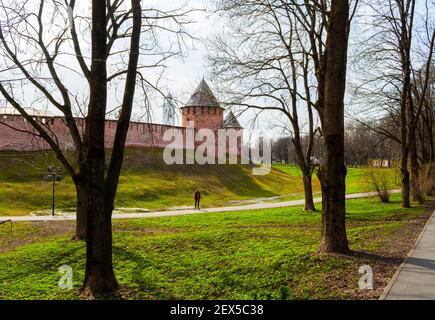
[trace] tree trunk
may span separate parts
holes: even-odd
[[[327,30],[326,50],[325,89],[323,120],[323,135],[324,147],[323,162],[319,171],[322,193],[322,227],[321,242],[319,248],[321,252],[347,253],[349,251],[345,223],[345,184],[346,168],[344,162],[344,98],[346,75],[349,5],[347,0],[333,0],[331,4],[330,18]]]
[[[102,294],[114,294],[119,287],[113,271],[112,260],[112,237],[111,210],[106,210],[105,199],[105,142],[104,137],[107,100],[106,33],[106,0],[92,0],[92,59],[90,89],[90,98],[87,125],[88,146],[87,151],[87,160],[88,166],[87,171],[89,184],[87,217],[88,227],[87,231],[86,264],[85,278],[82,290],[82,296],[93,297]]]
[[[76,208],[76,230],[75,239],[80,240],[86,240],[87,220],[87,211],[88,193],[87,187],[79,184],[76,184],[77,203]]]
[[[420,182],[420,167],[418,162],[417,153],[417,149],[415,135],[410,141],[410,148],[411,176],[411,180],[410,182],[413,199],[414,201],[418,201],[419,203],[423,203],[424,199],[423,195],[421,191]]]
[[[104,20],[105,16],[104,0],[93,0],[92,55],[93,59],[92,70],[92,81],[87,131],[89,139],[88,152],[90,192],[88,206],[87,258],[85,279],[82,294],[86,296],[94,296],[98,294],[115,294],[119,287],[114,274],[112,264],[112,228],[111,219],[118,182],[123,160],[125,144],[129,126],[135,91],[137,66],[139,57],[139,52],[141,28],[141,9],[140,0],[131,0],[133,15],[129,59],[123,101],[120,115],[118,121],[109,166],[105,177],[105,165],[104,136],[107,93],[106,81],[107,75],[105,56],[106,49]]]
[[[404,154],[403,150],[402,149],[401,163],[400,167],[401,177],[402,198],[402,202],[401,204],[402,208],[410,208],[410,189],[409,172],[407,166],[407,154]]]
[[[401,49],[400,54],[401,64],[403,76],[403,84],[400,103],[401,135],[401,163],[400,167],[402,178],[402,208],[410,208],[410,201],[409,197],[410,189],[409,173],[408,168],[408,161],[410,153],[411,143],[414,139],[413,134],[416,134],[412,130],[414,118],[414,113],[413,102],[411,92],[411,59],[410,54],[411,50],[412,28],[414,12],[415,1],[412,1],[410,9],[411,13],[402,11],[400,14],[400,20],[401,26],[399,34],[400,36],[399,45]],[[410,26],[408,30],[408,17]]]
[[[316,211],[313,200],[312,183],[312,175],[313,174],[309,173],[305,175],[303,175],[304,195],[304,196],[305,201],[304,210],[311,211]]]
[[[409,81],[409,76],[405,71],[404,83],[402,91],[401,102],[401,115],[400,113],[401,121],[401,154],[400,169],[401,173],[402,201],[401,208],[410,208],[410,183],[408,167],[409,149],[408,121],[409,121],[407,114],[407,94],[408,90],[404,88],[406,88]]]
[[[307,155],[307,160],[305,160],[303,155],[299,132],[299,128],[295,124],[294,128],[295,134],[295,139],[292,140],[296,152],[298,165],[302,173],[302,177],[304,189],[304,197],[305,199],[304,210],[315,211],[313,199],[312,188],[312,173],[311,168],[310,157],[311,153],[309,152]]]
[[[95,208],[98,204],[104,209],[104,197],[98,196],[98,200],[93,201],[94,213],[95,219],[89,219],[88,227],[86,265],[86,271],[84,283],[82,291],[82,296],[89,297],[95,297],[99,295],[111,295],[115,293],[119,287],[113,271],[112,262],[112,228],[110,214],[108,217],[107,212],[101,213],[101,209]]]
[[[410,100],[409,105],[409,113],[408,120],[410,124],[408,131],[408,140],[407,138],[409,149],[409,159],[411,171],[410,185],[410,189],[412,194],[413,200],[421,203],[423,202],[423,198],[420,191],[419,170],[419,165],[417,157],[417,148],[416,127],[413,127],[412,124],[415,121],[414,110],[412,102]]]
[[[319,180],[321,181],[322,197],[322,225],[321,242],[319,247],[319,251],[326,252],[347,253],[349,250],[346,232],[345,217],[345,178],[347,170],[343,163],[342,166],[337,165],[333,166],[329,165],[335,158],[334,153],[326,151],[323,156],[330,159],[324,163],[330,162],[319,169]],[[335,142],[330,142],[329,145],[332,149]],[[336,140],[336,137],[331,137],[330,140]],[[329,170],[325,169],[329,166]]]

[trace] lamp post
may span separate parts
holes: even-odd
[[[63,177],[62,176],[60,173],[61,172],[60,168],[52,166],[49,166],[48,169],[48,173],[49,173],[46,177],[47,181],[52,181],[52,216],[56,215],[55,214],[55,182],[57,181],[61,181]]]

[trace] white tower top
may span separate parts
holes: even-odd
[[[164,125],[166,125],[175,126],[176,108],[173,98],[170,92],[169,92],[167,96],[165,98],[163,106],[163,119],[162,121]]]

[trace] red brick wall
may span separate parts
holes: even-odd
[[[0,151],[8,150],[23,151],[30,151],[49,150],[50,146],[41,138],[35,136],[36,131],[19,115],[6,115],[0,114]],[[185,137],[186,129],[183,127],[174,127],[165,125],[146,123],[132,122],[129,129],[125,146],[149,147],[153,146],[158,147],[164,147],[170,143],[163,140],[164,132],[169,129],[180,130]],[[216,115],[212,109],[210,113],[206,112],[202,113],[201,107],[197,107],[195,115],[191,109],[189,114],[185,107],[183,110],[183,126],[188,117],[196,116],[190,119],[195,121],[195,131],[204,128],[209,128],[216,132],[222,126],[223,118],[223,110],[215,107]],[[58,117],[37,117],[41,122],[49,127],[59,142],[59,144],[63,150],[74,150],[74,145],[68,130],[62,118]],[[106,147],[110,148],[113,144],[116,128],[116,121],[112,120],[106,120],[105,139]],[[239,138],[237,147],[227,147],[227,152],[240,154],[241,138]],[[84,129],[84,119],[77,118],[76,123],[82,133]],[[203,142],[195,142],[196,146]],[[183,148],[182,144],[176,148]],[[236,130],[241,133],[241,128]]]
[[[194,125],[196,129],[208,128],[214,131],[215,130],[222,127],[223,121],[223,109],[215,107],[183,107],[182,110],[182,127],[186,127],[188,121],[194,121]]]
[[[47,150],[51,148],[43,139],[35,136],[36,131],[19,115],[0,115],[0,150],[34,151],[41,150]],[[185,129],[180,127],[172,127],[164,125],[132,122],[129,129],[126,142],[126,146],[134,146],[151,147],[149,146],[163,147],[170,143],[163,141],[163,135],[166,130],[170,128],[179,129],[184,133]],[[74,150],[74,146],[69,131],[62,118],[50,117],[38,117],[38,119],[47,125],[57,138],[62,149]],[[113,143],[116,129],[116,121],[108,120],[106,123],[105,135],[106,147],[111,147]],[[84,119],[76,119],[79,130],[83,131],[84,125]]]

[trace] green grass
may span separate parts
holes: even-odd
[[[384,168],[353,167],[347,168],[346,183],[346,193],[353,193],[366,192],[373,191],[373,188],[367,180],[367,173],[371,170],[383,172],[387,176],[389,185],[391,189],[396,188],[400,188],[400,179],[398,170],[395,168]],[[282,171],[293,177],[301,177],[302,174],[298,166],[290,165],[274,164],[273,167]],[[320,192],[320,184],[316,174],[313,174],[313,192]]]
[[[202,207],[227,206],[233,201],[239,201],[267,197],[280,197],[274,201],[282,200],[299,199],[303,198],[303,187],[299,169],[291,166],[274,166],[268,175],[260,176],[253,176],[251,172],[252,168],[247,165],[165,165],[162,160],[160,149],[139,149],[131,148],[127,150],[115,204],[116,207],[143,208],[153,210],[184,206],[192,206],[193,188],[197,187],[203,192]],[[0,152],[0,215],[25,215],[38,210],[49,210],[51,206],[51,183],[42,181],[49,165],[57,163],[51,152],[39,153]],[[75,188],[70,178],[66,176],[64,180],[57,184],[56,201],[56,208],[64,210],[75,210]],[[367,168],[350,168],[347,179],[347,193],[371,191],[370,187],[364,180],[364,174]],[[320,193],[320,184],[315,176],[313,182],[314,193]],[[388,174],[392,173],[394,169],[387,169]],[[397,187],[397,183],[392,183],[392,187]]]
[[[233,212],[213,213],[180,216],[114,221],[114,260],[115,272],[126,297],[132,299],[298,299],[321,298],[349,298],[350,292],[337,288],[328,280],[332,277],[349,278],[355,292],[358,279],[358,265],[376,262],[358,258],[315,254],[319,241],[320,213],[304,212],[301,207]],[[50,224],[52,231],[47,231],[42,224],[16,223],[12,233],[4,226],[0,227],[0,247],[6,248],[4,252],[0,252],[0,299],[77,299],[83,278],[85,252],[83,243],[69,240],[73,225],[66,232],[62,222]],[[375,198],[351,200],[347,202],[348,236],[351,248],[377,254],[389,246],[399,243],[398,238],[411,222],[423,215],[424,210],[420,207],[400,209],[400,195],[392,195],[392,203],[382,204]],[[60,290],[57,285],[60,276],[57,271],[62,264],[72,265],[74,273],[74,289],[70,291]]]

